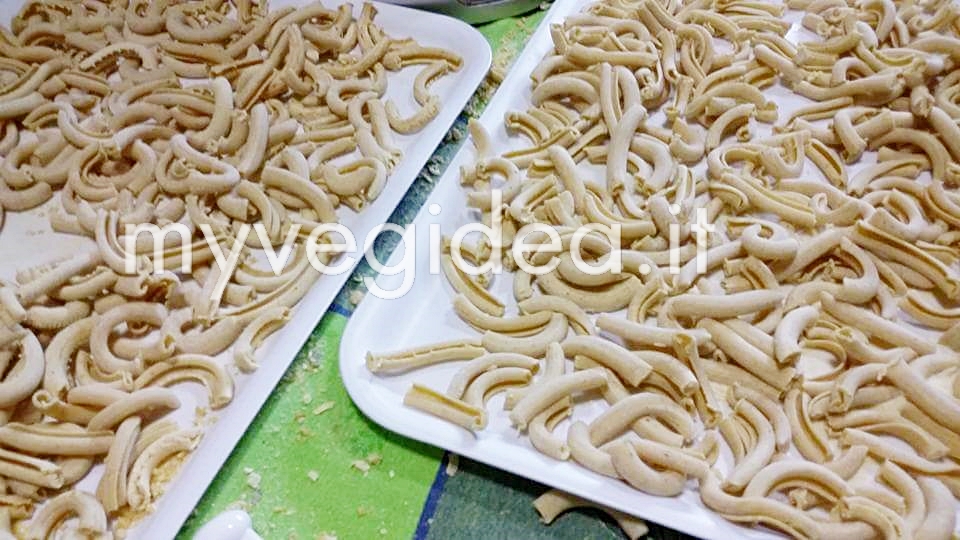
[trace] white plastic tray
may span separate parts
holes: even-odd
[[[635,490],[623,482],[599,475],[571,462],[558,462],[534,450],[527,437],[512,427],[502,406],[502,393],[487,403],[488,427],[475,434],[401,404],[404,394],[415,381],[443,391],[459,365],[439,365],[397,376],[375,376],[365,368],[365,356],[368,351],[384,352],[460,338],[478,336],[477,332],[460,320],[451,307],[455,293],[442,274],[430,274],[430,225],[438,224],[442,235],[450,236],[458,227],[477,220],[466,207],[466,193],[459,183],[459,166],[471,163],[475,154],[469,141],[453,160],[414,222],[417,254],[413,288],[401,298],[387,301],[368,294],[348,323],[340,348],[340,367],[345,386],[357,406],[375,422],[395,432],[649,520],[695,536],[716,539],[736,538],[765,539],[782,537],[766,529],[751,529],[732,524],[703,506],[692,480],[683,495],[673,498],[654,497]],[[530,101],[530,72],[552,48],[549,26],[580,10],[587,0],[557,0],[478,121],[490,132],[495,151],[523,147],[518,138],[508,136],[502,124],[505,112],[526,109]],[[783,117],[806,101],[781,87],[773,87],[769,93]],[[510,273],[493,277],[492,292],[501,299],[512,298]],[[606,407],[597,401],[581,404],[573,415],[577,419],[591,419]],[[796,23],[796,12],[786,17],[795,24],[786,37],[794,41],[814,38]],[[376,284],[390,291],[401,285],[403,274],[381,275]],[[398,265],[411,246],[401,244],[387,265]],[[730,465],[730,453],[725,447],[719,460],[724,467]],[[803,176],[820,174],[808,163]],[[440,215],[434,216],[428,211],[432,205],[440,205]],[[567,420],[557,430],[561,435],[566,431]],[[758,132],[768,131],[768,127],[759,125]]]
[[[559,462],[536,451],[525,436],[517,433],[502,410],[502,396],[494,397],[487,405],[489,426],[476,434],[402,405],[402,397],[414,381],[443,390],[458,366],[437,366],[398,376],[381,377],[371,374],[364,365],[367,351],[389,351],[446,340],[478,335],[452,311],[453,289],[442,275],[430,275],[429,224],[439,224],[443,235],[450,235],[459,226],[474,221],[466,205],[465,191],[459,184],[459,166],[473,161],[473,146],[469,143],[456,155],[416,219],[416,269],[414,285],[406,295],[394,300],[384,300],[369,293],[349,320],[340,348],[340,367],[345,386],[356,405],[375,422],[395,432],[658,523],[703,538],[778,538],[770,533],[736,526],[706,509],[691,488],[677,498],[654,497],[635,490],[622,482],[598,475],[572,462]],[[584,0],[557,0],[479,120],[492,135],[495,148],[502,148],[508,136],[502,126],[505,112],[526,108],[530,94],[529,73],[552,47],[548,26],[579,10]],[[501,298],[510,298],[510,274],[494,277],[494,291]],[[391,276],[381,275],[376,282],[384,290],[395,290],[402,281],[402,274]],[[399,264],[410,245],[400,244],[387,265]],[[587,417],[599,411],[588,405],[577,409]],[[436,218],[427,211],[432,204],[439,204],[442,210]]]
[[[261,366],[253,375],[236,375],[234,401],[223,410],[210,412],[203,421],[207,428],[200,444],[166,488],[167,495],[155,501],[155,509],[132,530],[133,536],[172,537],[180,528],[313,330],[351,274],[346,272],[335,276],[322,276],[297,307],[289,324],[271,338],[258,353]],[[442,47],[463,56],[463,67],[433,84],[430,89],[440,97],[442,108],[437,117],[418,134],[395,137],[403,153],[403,159],[390,176],[381,195],[358,214],[345,210],[339,212],[342,223],[353,232],[361,246],[368,233],[386,221],[485,76],[491,64],[491,50],[485,38],[471,26],[450,17],[372,1],[378,11],[375,21],[392,37],[412,37],[425,46]],[[51,261],[80,249],[79,239],[87,250],[95,247],[91,241],[52,232],[46,218],[49,204],[27,213],[8,213],[0,235],[0,279],[13,280],[16,270]],[[387,97],[396,101],[403,114],[409,114],[415,105],[412,95],[413,80],[419,69],[415,67],[397,74],[389,73]],[[196,406],[206,407],[206,395],[199,385],[186,384],[174,387],[183,404],[174,417],[187,426],[192,420]],[[19,9],[20,2],[1,2],[0,20],[7,24]],[[96,487],[100,472],[97,467],[78,487],[92,492]],[[308,4],[308,0],[277,0],[270,3],[271,9]],[[341,0],[323,0],[324,4],[335,7],[345,2]],[[354,1],[354,15],[359,16],[363,1]],[[354,257],[359,261],[362,255],[355,252]]]

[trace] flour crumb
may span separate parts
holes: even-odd
[[[448,460],[445,471],[448,477],[453,477],[459,470],[459,455],[450,452]]]
[[[246,482],[249,487],[256,490],[260,488],[260,485],[262,480],[262,476],[258,473],[250,469],[249,472],[245,469],[246,477]]]
[[[364,291],[356,289],[349,293],[348,298],[349,303],[353,305],[353,306],[357,306],[363,299],[365,295]]]
[[[331,401],[327,401],[320,404],[320,405],[313,409],[313,415],[320,415],[330,410],[335,407],[335,402]]]

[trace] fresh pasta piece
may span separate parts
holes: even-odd
[[[455,341],[444,344],[415,348],[400,352],[380,355],[368,353],[366,361],[367,368],[373,372],[395,373],[443,362],[454,360],[470,360],[481,356],[484,352],[479,340],[468,340]]]
[[[137,414],[143,415],[155,410],[177,409],[180,405],[180,401],[172,391],[164,388],[145,388],[131,393],[103,408],[87,425],[88,430],[111,429],[130,416]]]
[[[511,367],[524,369],[535,374],[539,369],[539,361],[529,356],[516,353],[490,353],[473,359],[463,365],[450,382],[446,394],[455,399],[460,399],[468,387],[475,378],[487,372],[503,367]]]
[[[245,327],[234,346],[234,361],[240,370],[246,373],[255,371],[258,366],[255,360],[255,350],[267,337],[281,328],[284,324],[290,320],[291,314],[290,309],[284,306],[278,306],[265,311]]]
[[[141,432],[141,419],[135,416],[127,419],[118,426],[115,437],[104,461],[105,469],[97,488],[96,495],[106,511],[114,512],[125,505],[127,501],[127,484],[128,474],[134,455],[135,443]]]
[[[568,428],[567,445],[574,461],[594,472],[613,478],[622,478],[614,467],[609,453],[594,446],[590,440],[588,427],[584,422],[576,421]]]
[[[18,345],[19,353],[9,359],[8,365],[12,364],[10,371],[0,383],[0,407],[9,407],[18,403],[33,393],[43,380],[45,367],[44,352],[41,344],[35,335],[30,332],[20,337]]]
[[[458,399],[447,396],[419,384],[415,383],[406,394],[404,398],[404,404],[441,418],[472,431],[481,429],[486,425],[487,419],[486,412],[481,408],[476,407]]]
[[[669,470],[660,471],[648,465],[640,459],[632,445],[625,441],[620,440],[612,444],[608,450],[614,467],[618,474],[622,476],[627,483],[637,489],[653,495],[662,496],[675,496],[680,494],[684,488],[685,478],[682,474]]]
[[[533,386],[511,411],[509,416],[514,425],[523,430],[535,416],[555,403],[560,399],[577,391],[585,391],[604,387],[607,383],[607,375],[597,368],[563,375]]]
[[[952,501],[949,491],[941,482],[933,478],[920,476],[917,480],[924,495],[926,507],[926,515],[915,535],[919,538],[945,538],[953,534],[956,522],[955,501]]]
[[[152,500],[153,496],[151,488],[151,475],[156,467],[177,453],[189,451],[196,447],[202,435],[202,431],[197,428],[189,428],[172,432],[159,438],[144,449],[136,458],[131,467],[127,484],[127,499],[131,507],[135,509],[142,509]]]
[[[561,400],[535,416],[528,426],[528,432],[532,445],[539,451],[562,462],[570,458],[570,451],[566,441],[556,436],[551,432],[557,423],[570,416],[572,412],[571,403],[566,400]]]
[[[590,507],[597,508],[613,517],[629,539],[636,540],[645,536],[649,530],[644,522],[627,514],[605,507],[599,506],[579,497],[556,490],[549,490],[534,500],[533,504],[539,515],[542,522],[548,525],[563,513],[571,509],[583,507]]]
[[[638,386],[653,370],[647,362],[611,341],[595,336],[574,336],[567,339],[561,344],[565,354],[569,357],[576,355],[583,355],[595,360],[610,369],[623,379],[633,386]]]
[[[103,507],[92,495],[78,490],[71,490],[49,500],[31,519],[22,529],[23,536],[32,539],[41,539],[51,537],[62,523],[69,518],[76,516],[78,521],[76,530],[77,534],[94,535],[105,535],[108,530],[107,517]]]
[[[535,357],[540,357],[544,356],[550,344],[562,341],[568,332],[569,325],[565,316],[555,312],[548,323],[536,334],[520,337],[488,330],[484,333],[481,342],[485,349],[492,352],[515,352]]]
[[[774,433],[771,424],[756,407],[746,400],[740,400],[734,408],[735,413],[743,415],[756,434],[757,441],[753,448],[749,449],[743,460],[733,469],[724,482],[724,490],[737,492],[745,488],[748,482],[765,466],[769,463],[773,456],[776,442]]]
[[[162,387],[186,380],[196,380],[204,384],[208,392],[210,406],[215,409],[222,408],[232,401],[234,393],[234,383],[233,378],[226,369],[213,358],[202,355],[178,355],[168,360],[156,363],[148,368],[134,380],[134,389],[149,387]]]
[[[692,440],[694,434],[692,422],[686,412],[668,398],[652,393],[643,393],[630,396],[617,402],[598,417],[590,425],[590,439],[592,444],[599,447],[609,442],[620,435],[639,419],[648,416],[659,419],[682,436],[684,440],[688,442]]]
[[[111,444],[113,436],[107,431],[100,429],[84,429],[74,424],[68,424],[34,425],[11,422],[0,427],[0,441],[5,446],[36,455],[88,456],[104,454]]]

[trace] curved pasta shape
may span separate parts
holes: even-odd
[[[9,407],[18,403],[32,394],[35,389],[40,385],[44,377],[45,365],[44,352],[42,346],[36,336],[31,333],[25,333],[19,340],[18,346],[20,351],[16,362],[0,383],[0,407]]]
[[[463,401],[477,407],[482,407],[492,394],[506,390],[509,386],[526,386],[532,378],[532,373],[529,369],[514,367],[505,367],[501,368],[495,368],[480,375],[471,381],[463,395]]]
[[[631,540],[636,540],[645,536],[650,531],[646,524],[641,520],[615,510],[597,505],[589,501],[558,490],[549,490],[534,500],[533,504],[539,515],[542,522],[548,525],[564,512],[572,508],[587,507],[597,508],[611,516]]]
[[[336,223],[337,219],[333,206],[325,192],[307,179],[289,171],[267,165],[261,173],[261,181],[265,187],[277,189],[300,199],[313,209],[321,223]]]
[[[907,468],[926,474],[952,474],[959,468],[954,462],[940,460],[932,461],[922,457],[911,451],[904,451],[886,444],[882,438],[857,428],[845,428],[842,433],[841,440],[844,444],[851,445],[856,444],[868,447],[871,454],[894,462]]]
[[[593,289],[578,288],[563,281],[555,271],[536,277],[536,283],[549,295],[569,298],[589,312],[613,312],[625,308],[637,290],[642,286],[642,282],[637,277],[632,275],[610,286]]]
[[[760,223],[746,227],[740,237],[740,241],[746,253],[761,260],[790,260],[795,257],[799,248],[799,244],[797,240],[782,234],[782,228],[774,229],[773,237],[767,238],[760,236],[763,229]]]
[[[691,441],[694,434],[694,428],[689,416],[683,409],[668,398],[655,394],[635,394],[617,402],[598,417],[590,424],[589,435],[591,443],[595,446],[599,447],[614,439],[625,431],[635,422],[643,416],[652,416],[664,422],[683,436],[686,441]]]
[[[283,306],[278,306],[264,312],[246,326],[234,346],[234,361],[241,371],[248,373],[255,371],[258,365],[254,358],[255,349],[268,337],[289,321],[291,314],[290,309]]]
[[[892,364],[885,373],[885,377],[900,389],[908,399],[923,411],[935,418],[944,425],[955,431],[960,424],[960,410],[955,399],[929,384],[926,380],[904,361],[900,360]]]
[[[789,448],[792,438],[791,426],[789,419],[781,408],[778,403],[757,391],[741,384],[735,383],[733,387],[733,397],[737,400],[746,400],[756,407],[766,418],[773,430],[777,452],[785,452]]]
[[[227,163],[194,150],[183,135],[175,135],[170,142],[170,150],[159,158],[157,180],[164,191],[175,194],[189,194],[203,195],[223,193],[228,191],[240,182],[240,170]]]
[[[701,295],[687,294],[674,297],[665,306],[671,316],[681,318],[699,318],[703,317],[728,318],[767,310],[777,306],[783,299],[784,295],[781,291],[773,290],[758,290],[726,295]]]
[[[633,344],[656,347],[671,347],[676,337],[680,334],[692,337],[698,345],[706,344],[710,339],[709,333],[702,329],[673,329],[647,325],[643,325],[627,320],[616,318],[606,315],[600,315],[596,320],[597,327],[603,330],[619,336]]]
[[[138,358],[130,359],[124,359],[115,355],[110,348],[110,336],[115,327],[121,323],[134,324],[139,323],[159,327],[163,325],[167,316],[167,311],[161,304],[145,303],[130,303],[117,306],[103,314],[98,320],[96,325],[90,330],[90,348],[93,360],[100,369],[107,373],[113,373],[123,371],[138,375],[143,370],[142,359]]]
[[[821,313],[815,306],[803,306],[792,310],[783,317],[774,334],[775,358],[780,365],[794,365],[802,353],[799,343],[802,332],[815,322]]]
[[[901,516],[895,511],[882,504],[865,497],[856,496],[842,498],[839,505],[839,513],[842,518],[862,521],[870,524],[884,535],[892,537],[904,536],[906,527]]]
[[[949,490],[937,479],[920,476],[916,481],[920,486],[924,496],[926,505],[926,515],[915,535],[919,538],[943,538],[951,535],[956,523],[956,514],[952,509],[955,503],[951,498]]]
[[[609,453],[614,469],[628,484],[637,489],[653,495],[662,496],[676,496],[683,491],[685,480],[684,475],[671,470],[659,471],[649,466],[640,459],[632,445],[625,441],[618,441],[610,446]]]
[[[214,113],[206,127],[202,130],[188,136],[188,141],[195,147],[206,149],[214,149],[219,143],[220,138],[226,135],[230,129],[232,121],[232,114],[234,105],[233,98],[233,91],[228,80],[222,77],[217,77],[212,81],[211,86],[214,95],[215,105]]]
[[[640,439],[633,439],[630,443],[641,459],[652,464],[672,471],[676,471],[699,480],[709,474],[709,466],[705,457],[696,450],[684,450],[662,443]]]
[[[720,482],[715,472],[711,472],[700,484],[701,499],[707,507],[736,522],[758,522],[797,537],[814,538],[819,537],[842,538],[856,538],[864,534],[869,535],[874,533],[871,526],[860,521],[842,522],[817,520],[807,513],[771,498],[747,497],[737,497],[726,494],[720,487]]]
[[[486,331],[483,336],[481,342],[485,349],[492,352],[515,352],[534,357],[540,357],[544,356],[550,344],[562,341],[568,333],[569,326],[565,316],[555,312],[548,323],[536,334],[521,337],[500,333],[490,330]]]
[[[113,512],[125,505],[127,501],[127,484],[128,474],[134,458],[135,443],[141,432],[141,421],[139,417],[133,416],[125,420],[117,427],[114,439],[104,461],[105,469],[97,488],[96,495],[106,511]]]
[[[237,21],[220,17],[219,21],[202,27],[195,27],[186,19],[195,14],[190,12],[196,8],[189,5],[167,7],[166,13],[165,28],[175,39],[189,43],[195,43],[199,44],[222,41],[234,34],[239,29]]]
[[[539,451],[557,460],[564,461],[570,458],[570,450],[565,440],[555,436],[551,431],[557,424],[572,414],[571,403],[561,400],[537,415],[528,426],[528,432],[533,446]]]
[[[613,342],[600,337],[584,335],[586,336],[575,336],[568,338],[561,343],[565,354],[569,357],[577,355],[583,355],[596,361],[608,368],[634,387],[638,386],[652,371],[652,367],[640,357]]]
[[[491,371],[506,367],[523,369],[535,374],[539,369],[539,361],[529,356],[517,353],[498,353],[494,352],[477,357],[469,361],[462,366],[451,380],[445,394],[455,399],[461,399],[473,381],[479,376]]]
[[[614,467],[611,456],[608,452],[598,449],[590,442],[589,429],[585,423],[579,421],[572,423],[568,430],[567,443],[572,458],[581,465],[594,472],[613,478],[622,478]]]
[[[233,378],[225,368],[212,357],[188,354],[175,356],[165,361],[158,362],[147,368],[133,381],[135,390],[150,387],[160,387],[192,379],[199,380],[208,389],[210,406],[215,409],[222,408],[232,401],[234,393]]]
[[[0,440],[4,445],[22,451],[42,455],[56,454],[66,456],[88,456],[105,454],[113,439],[113,435],[109,432],[96,427],[85,430],[73,424],[32,425],[13,422],[0,426]]]
[[[111,403],[102,409],[87,425],[88,430],[112,429],[127,418],[134,415],[145,415],[157,410],[177,409],[180,405],[180,400],[173,392],[165,388],[144,388],[135,391],[126,396]]]
[[[802,390],[794,388],[787,391],[784,400],[784,410],[790,422],[794,445],[805,459],[818,463],[823,463],[831,457],[831,449],[823,439],[824,438],[813,425],[808,412],[809,398]]]
[[[903,496],[906,506],[903,516],[903,526],[905,534],[916,534],[922,524],[927,512],[926,502],[924,493],[917,480],[913,479],[908,473],[892,462],[886,461],[881,466],[878,476],[887,484]]]
[[[45,390],[37,390],[31,398],[32,405],[47,415],[59,421],[78,424],[86,424],[97,412],[85,407],[64,402],[60,399],[55,397]]]
[[[63,493],[48,501],[31,519],[22,530],[24,537],[32,539],[42,539],[50,537],[65,519],[76,516],[78,520],[77,533],[91,535],[102,535],[108,533],[108,524],[105,510],[93,495],[74,489]]]
[[[737,464],[724,481],[723,488],[728,491],[738,492],[745,488],[749,481],[764,467],[770,462],[775,451],[775,436],[771,424],[757,408],[748,401],[739,400],[734,408],[735,414],[742,414],[757,435],[757,441],[753,448],[749,449],[742,460]]]
[[[127,486],[127,498],[131,507],[135,509],[143,509],[149,504],[152,498],[151,489],[151,475],[160,463],[181,452],[188,452],[194,449],[199,442],[203,432],[197,428],[187,428],[170,433],[159,438],[144,449],[131,466]]]
[[[541,328],[553,318],[550,310],[536,311],[529,314],[515,317],[494,317],[482,311],[473,304],[463,295],[457,295],[453,303],[454,309],[461,318],[475,328],[508,334],[529,334]]]
[[[854,495],[854,491],[844,479],[825,466],[810,462],[777,461],[771,463],[760,470],[749,482],[743,492],[743,497],[764,497],[788,485],[801,485],[829,501],[836,502],[843,498]]]
[[[602,370],[591,369],[584,371],[562,375],[540,384],[534,385],[514,407],[509,415],[512,423],[520,429],[524,429],[535,416],[555,403],[563,397],[568,396],[577,391],[585,391],[604,387],[607,383],[607,376]]]
[[[909,243],[903,241],[888,233],[861,221],[856,226],[851,240],[861,247],[890,262],[901,264],[918,273],[930,281],[949,298],[953,298],[960,294],[960,280],[950,268],[937,258]]]
[[[24,322],[26,325],[39,330],[58,330],[85,318],[90,314],[90,307],[86,302],[73,301],[60,306],[49,307],[45,306],[32,306],[26,310],[26,318]]]

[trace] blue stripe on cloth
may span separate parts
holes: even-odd
[[[444,452],[434,480],[426,499],[414,536],[414,540],[426,540],[430,527],[430,521],[435,513],[447,479],[446,471],[449,457],[449,452]]]
[[[352,314],[352,311],[342,306],[339,303],[335,302],[330,305],[329,310],[330,311],[349,318]]]

